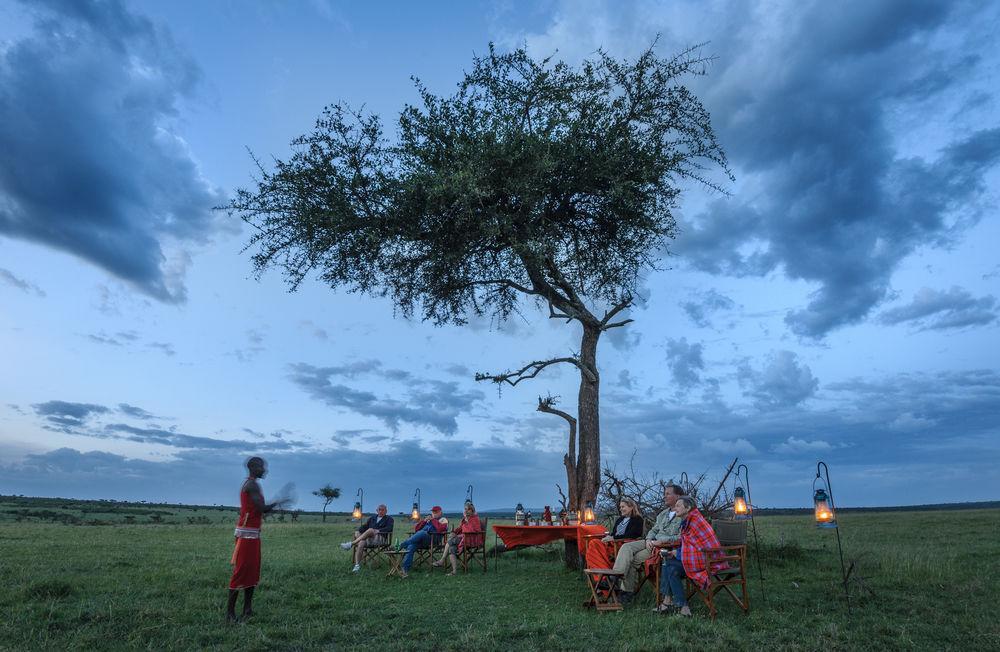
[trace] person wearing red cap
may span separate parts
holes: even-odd
[[[416,549],[425,548],[429,546],[433,537],[442,535],[447,532],[448,520],[443,516],[441,506],[434,506],[431,511],[431,515],[420,520],[414,526],[415,533],[399,545],[399,549],[406,550],[402,563],[402,573],[401,577],[406,578],[413,562],[413,557]]]

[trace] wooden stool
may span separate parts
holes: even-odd
[[[396,550],[387,550],[382,554],[389,560],[389,569],[386,577],[396,576],[402,578],[403,576],[401,565],[403,558],[406,554],[406,551]]]
[[[601,568],[588,569],[584,571],[592,596],[590,601],[586,604],[595,608],[598,612],[611,611],[621,611],[623,607],[619,600],[619,584],[624,576],[624,572]],[[606,580],[608,587],[606,595],[602,591],[598,591],[598,585],[602,579]]]

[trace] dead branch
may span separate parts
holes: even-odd
[[[476,381],[489,380],[498,384],[506,383],[513,386],[524,380],[536,377],[543,369],[554,364],[563,363],[572,364],[581,370],[590,382],[597,382],[597,377],[593,370],[575,356],[557,358],[541,361],[534,361],[515,371],[509,371],[499,374],[478,373],[474,376]]]

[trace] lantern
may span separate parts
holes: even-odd
[[[473,504],[473,485],[470,484],[467,488],[467,494],[465,500],[465,505]]]
[[[594,510],[594,501],[586,501],[584,510],[583,515],[583,522],[586,524],[593,524],[596,522],[596,518]]]
[[[828,529],[834,529],[836,534],[842,574],[842,580],[849,616],[851,612],[850,593],[848,583],[849,575],[845,565],[839,528],[837,523],[831,482],[828,468],[824,461],[818,461],[816,475],[813,482],[814,496],[814,513],[817,528]],[[825,480],[823,479],[821,471],[825,471]],[[817,481],[824,485],[817,488]]]
[[[568,513],[568,525],[572,527],[578,526],[580,521],[580,510],[570,510]]]
[[[517,503],[515,510],[515,525],[518,526],[524,525],[524,509],[521,503]]]
[[[363,489],[359,487],[357,494],[358,499],[355,504],[352,514],[352,518],[355,520],[361,520],[363,512],[362,510],[363,494]]]
[[[750,519],[750,513],[751,509],[746,500],[745,492],[742,487],[737,487],[734,492],[734,506],[733,504],[734,517],[739,520],[746,520]]]
[[[820,488],[815,491],[814,498],[814,509],[816,524],[817,528],[836,528],[837,526],[834,508],[832,502],[823,488]]]
[[[419,520],[421,514],[420,511],[420,490],[421,489],[417,488],[414,495],[414,500],[410,517],[414,521]]]

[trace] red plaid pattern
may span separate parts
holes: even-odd
[[[718,539],[711,526],[701,513],[696,508],[691,510],[685,519],[681,529],[681,554],[686,576],[703,588],[707,586],[709,579],[702,550],[721,547]],[[712,571],[717,572],[729,567],[724,561],[712,563]],[[715,552],[712,556],[720,556],[722,552]]]

